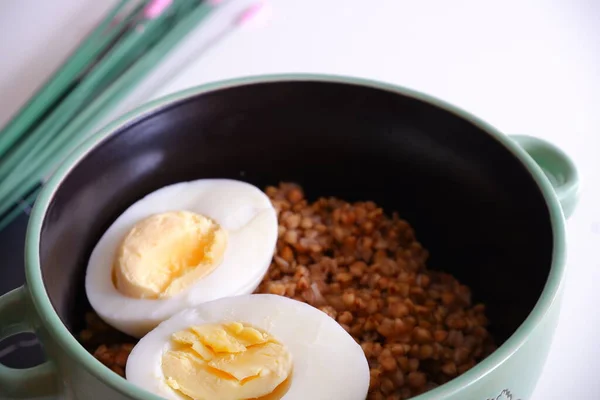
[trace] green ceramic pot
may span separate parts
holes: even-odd
[[[86,308],[83,279],[87,256],[105,229],[127,206],[149,192],[170,183],[205,177],[227,177],[246,180],[260,187],[286,180],[303,183],[309,196],[335,195],[350,199],[372,199],[390,210],[397,210],[416,228],[417,236],[431,252],[430,267],[449,271],[472,288],[475,299],[485,302],[499,349],[466,373],[415,400],[446,400],[529,399],[541,372],[556,327],[565,272],[565,218],[573,212],[577,200],[578,174],[566,155],[554,146],[533,137],[504,135],[477,118],[437,99],[392,85],[351,78],[303,75],[285,75],[235,80],[198,87],[154,101],[130,113],[106,127],[71,154],[45,186],[32,212],[26,239],[26,286],[0,297],[0,339],[21,332],[36,332],[50,361],[33,369],[15,370],[0,366],[0,396],[22,398],[41,394],[70,399],[158,399],[105,368],[80,345],[73,333],[79,331]]]

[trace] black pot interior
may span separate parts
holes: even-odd
[[[409,97],[377,89],[345,84],[317,82],[281,82],[252,84],[199,95],[173,104],[123,127],[106,139],[73,168],[55,193],[42,228],[41,259],[44,280],[52,303],[65,324],[74,332],[82,328],[84,311],[88,306],[84,290],[84,274],[88,258],[96,242],[114,219],[130,204],[144,195],[167,184],[199,178],[229,177],[248,181],[262,188],[283,181],[295,181],[303,185],[309,197],[332,195],[351,200],[374,200],[389,212],[397,211],[415,227],[417,237],[431,253],[429,267],[450,272],[472,288],[475,300],[486,302],[491,330],[499,345],[523,322],[540,296],[551,266],[552,234],[548,208],[535,182],[516,158],[489,135],[471,123],[447,111]]]

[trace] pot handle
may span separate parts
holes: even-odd
[[[560,203],[565,218],[569,218],[575,209],[579,199],[579,179],[577,170],[574,164],[569,157],[560,149],[554,145],[541,139],[524,135],[510,135],[510,138],[516,142],[533,160],[541,169],[544,173],[553,187],[556,195]]]
[[[29,398],[41,396],[58,395],[57,376],[56,368],[49,360],[42,364],[28,369],[18,369],[10,368],[0,364],[0,398]],[[31,310],[25,287],[21,287],[0,296],[0,341],[18,333],[34,332],[34,327],[31,321],[35,316]]]

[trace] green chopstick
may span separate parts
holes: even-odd
[[[200,22],[209,16],[214,6],[204,3],[187,15],[152,48],[118,79],[103,93],[69,123],[44,150],[43,154],[39,154],[30,164],[23,166],[27,169],[9,177],[10,181],[4,182],[0,195],[0,214],[7,212],[11,205],[25,195],[37,185],[43,177],[53,170],[61,160],[83,141],[86,131],[108,113],[154,66],[169,52],[174,49],[177,44],[186,35]],[[16,217],[8,214],[0,219],[0,226],[5,223],[6,219]],[[69,139],[73,139],[69,144]]]
[[[42,131],[47,131],[60,122],[68,120],[68,115],[58,114],[53,112],[39,123],[34,129],[29,131],[11,150],[10,154],[5,154],[0,159],[0,179],[2,179],[14,169],[17,165],[30,151],[30,146],[40,142],[41,133],[33,134]],[[110,33],[100,38],[95,38],[100,42],[98,46],[93,49],[97,56],[107,50],[115,39],[124,32],[122,31],[138,14],[141,10],[150,0],[145,0],[137,5],[133,11],[110,28]],[[110,24],[114,21],[114,16],[126,6],[127,1],[122,1],[117,8],[111,11],[110,15],[91,36],[81,48],[83,49],[92,47],[94,40],[96,33],[108,29]],[[87,65],[80,65],[80,72],[84,70],[89,70],[95,62],[95,59],[90,59]],[[80,107],[86,105],[82,100],[72,110],[73,114],[77,111],[76,107]],[[72,81],[69,85],[72,86],[79,78],[74,75]],[[58,75],[65,73],[68,69],[63,68]],[[34,102],[43,97],[43,92],[41,97],[35,96]],[[51,82],[58,82],[55,78]],[[65,96],[65,93],[61,93],[60,96]],[[0,136],[1,139],[8,136]],[[73,64],[71,61],[66,64]]]
[[[6,154],[9,150],[47,111],[68,89],[79,74],[85,70],[90,61],[100,54],[115,37],[124,21],[111,28],[115,18],[128,4],[131,0],[121,0],[108,14],[104,19],[60,69],[10,121],[0,133],[0,157]]]
[[[158,39],[165,16],[150,20],[146,20],[143,25],[129,31],[118,45],[111,49],[107,54],[67,96],[38,127],[31,132],[9,155],[0,161],[0,179],[10,180],[11,173],[16,169],[21,169],[31,165],[30,161],[53,140],[54,135],[60,130],[92,99],[112,80],[119,75],[135,61],[131,59],[139,55],[140,49],[144,50]],[[138,32],[139,27],[144,30],[143,35]],[[2,181],[2,186],[8,183]]]

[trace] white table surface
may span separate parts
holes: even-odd
[[[597,0],[553,1],[506,1],[434,0],[271,0],[270,17],[236,30],[199,57],[186,55],[206,41],[212,28],[200,28],[171,59],[171,67],[177,67],[185,60],[185,68],[166,74],[172,78],[166,82],[156,79],[133,94],[114,115],[118,114],[145,100],[205,82],[246,75],[286,72],[317,72],[367,77],[399,84],[440,97],[472,112],[507,133],[524,133],[549,139],[569,153],[578,165],[583,179],[582,199],[576,213],[568,222],[569,251],[568,274],[561,318],[553,347],[533,400],[560,399],[600,399],[600,313],[595,310],[600,298],[600,160],[600,4]],[[72,0],[3,0],[0,14],[0,126],[10,117],[57,66],[114,1]],[[228,20],[239,4],[234,1],[214,19]]]

